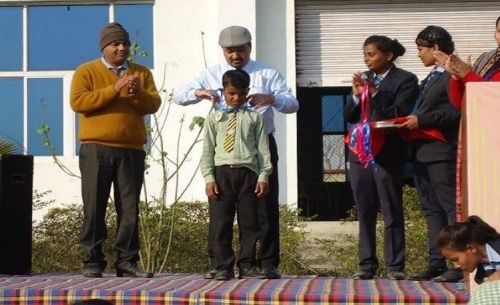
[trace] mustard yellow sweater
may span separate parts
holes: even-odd
[[[95,143],[107,146],[128,148],[142,150],[147,138],[144,116],[156,112],[161,104],[161,99],[158,93],[151,73],[147,67],[130,62],[125,74],[129,75],[137,74],[140,79],[140,90],[134,94],[129,94],[126,87],[119,93],[115,92],[114,85],[119,77],[108,70],[109,69],[98,59],[81,65],[75,72],[72,81],[70,99],[72,109],[79,114],[80,120],[79,136],[81,143]]]

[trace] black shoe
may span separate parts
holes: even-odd
[[[239,279],[248,278],[258,278],[260,274],[260,270],[253,266],[249,266],[251,267],[241,268],[238,277]]]
[[[98,278],[102,277],[102,276],[104,269],[100,264],[96,263],[91,263],[87,264],[85,269],[83,273],[83,276],[91,278]]]
[[[447,268],[429,267],[429,268],[422,272],[415,275],[408,277],[412,280],[419,281],[428,281],[432,279],[441,275],[447,271]]]
[[[149,278],[153,277],[153,273],[144,270],[135,262],[131,262],[127,261],[119,264],[115,266],[116,268],[116,276],[119,277],[130,277]]]
[[[387,278],[391,280],[405,280],[407,278],[405,273],[401,271],[389,271],[387,274]]]
[[[456,269],[448,269],[447,271],[442,274],[431,279],[434,282],[458,282],[462,280],[464,276],[462,270]]]
[[[225,269],[221,269],[217,270],[215,274],[213,279],[223,281],[229,280],[234,278],[235,277],[234,272],[224,268]]]
[[[217,270],[215,269],[213,269],[204,274],[203,278],[206,279],[214,279],[215,275],[217,272]]]
[[[375,276],[375,272],[366,271],[362,270],[358,270],[352,277],[352,279],[366,280],[373,279]]]
[[[269,267],[263,268],[257,277],[257,278],[262,279],[279,279],[281,276],[277,268],[273,266]]]

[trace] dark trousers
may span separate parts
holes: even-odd
[[[265,199],[265,204],[259,206],[258,214],[260,231],[260,245],[259,252],[257,256],[257,264],[263,269],[270,267],[278,267],[280,260],[280,247],[279,224],[279,192],[278,169],[278,153],[276,141],[273,135],[269,134],[269,144],[273,169],[271,174],[269,177],[269,184],[270,190]]]
[[[260,242],[259,252],[257,255],[257,265],[263,268],[272,267],[270,266],[278,267],[280,260],[279,218],[279,194],[278,171],[278,153],[276,141],[273,135],[269,134],[269,144],[273,169],[268,181],[269,183],[270,191],[265,199],[265,204],[259,204],[257,213],[260,232],[259,238]],[[214,238],[212,233],[213,229],[211,225],[209,225],[209,233],[208,254],[212,264],[215,266],[213,243]]]
[[[113,183],[115,207],[117,215],[117,231],[115,245],[117,252],[117,264],[126,261],[138,262],[139,256],[138,219],[138,206],[143,180],[145,155],[145,151],[121,148],[114,148],[96,144],[82,144],[79,153],[79,161],[82,183],[82,193],[84,216],[83,227],[80,237],[80,242],[87,252],[86,263],[106,264],[102,250],[102,244],[107,236],[107,231],[105,221],[106,208],[110,193],[111,186]]]
[[[428,232],[428,242],[430,263],[430,267],[442,268],[446,267],[446,263],[445,259],[440,252],[437,243],[437,238],[440,231],[446,226],[456,222],[456,161],[427,162],[425,163],[415,161],[415,182],[421,204],[426,220]]]
[[[380,207],[383,215],[384,225],[384,254],[387,270],[392,271],[404,271],[405,247],[405,232],[402,199],[403,173],[404,164],[377,164],[375,168],[369,167],[365,168],[358,163],[351,161],[349,170],[350,176],[350,181],[357,209],[359,222],[359,249],[358,253],[360,270],[371,272],[375,272],[378,268],[379,264],[376,254],[376,227],[378,207]]]
[[[257,206],[260,202],[255,193],[255,189],[257,181],[257,174],[251,170],[245,167],[217,166],[215,169],[215,177],[219,192],[218,200],[209,200],[209,210],[211,234],[213,237],[213,244],[214,264],[216,269],[222,268],[232,270],[235,260],[235,254],[232,245],[234,216],[237,211],[237,216],[240,240],[240,250],[237,264],[239,268],[246,268],[255,264],[255,258],[256,244],[259,237],[259,232],[257,218]]]

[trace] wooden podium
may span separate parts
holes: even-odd
[[[462,128],[461,132],[462,148],[462,161],[460,165],[462,176],[462,211],[464,216],[477,215],[494,227],[500,232],[500,82],[474,82],[467,84],[465,105],[462,110]],[[476,285],[472,279],[474,275],[469,275],[471,291]]]

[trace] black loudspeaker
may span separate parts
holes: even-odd
[[[33,156],[25,155],[0,155],[0,274],[31,274],[32,237],[32,213],[33,165]]]

